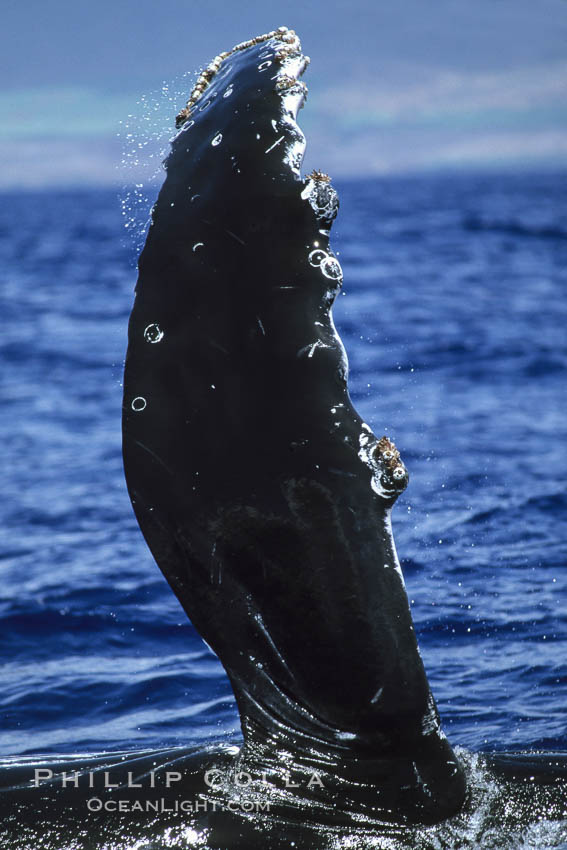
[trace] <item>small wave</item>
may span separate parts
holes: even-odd
[[[556,240],[567,240],[567,231],[560,227],[552,225],[537,226],[533,225],[529,225],[519,221],[510,220],[506,221],[486,220],[476,216],[468,216],[463,221],[463,229],[470,231],[478,231],[502,233],[507,235],[534,238]]]

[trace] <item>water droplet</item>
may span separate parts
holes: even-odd
[[[196,199],[200,197],[200,194],[195,194],[190,198],[190,202],[193,203]]]
[[[164,336],[164,332],[160,328],[158,324],[154,323],[147,326],[144,331],[144,338],[147,342],[152,343],[158,343],[162,340]]]
[[[232,94],[234,89],[232,84],[230,84],[227,88],[223,94],[223,98],[227,98],[228,97]]]
[[[333,280],[338,280],[342,278],[342,270],[338,261],[333,257],[327,257],[320,263],[321,270],[326,277]]]
[[[147,403],[145,398],[141,397],[137,397],[133,399],[131,405],[132,409],[137,412],[143,411],[146,407]]]
[[[308,261],[313,267],[317,267],[321,266],[322,262],[329,258],[326,252],[320,249],[314,249],[308,256]]]
[[[397,466],[393,471],[393,475],[394,479],[399,480],[403,479],[404,478],[406,473],[405,472],[404,468],[401,466]]]
[[[199,248],[204,246],[204,243],[200,242],[193,244],[193,246],[192,251],[194,252]]]
[[[263,62],[258,66],[258,70],[262,72],[263,71],[270,67],[272,63],[270,60],[268,60]]]
[[[212,146],[218,146],[222,141],[222,135],[220,132],[216,134],[211,143]]]
[[[209,99],[201,106],[200,105],[199,111],[203,111],[210,106],[210,105],[212,101],[213,100]]]

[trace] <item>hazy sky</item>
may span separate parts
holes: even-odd
[[[388,173],[445,168],[542,168],[567,166],[567,0],[337,0],[326,2],[304,0],[197,3],[192,0],[100,0],[96,3],[77,0],[3,0],[0,42],[3,70],[0,80],[0,186],[99,184],[135,180],[155,169],[159,156],[149,160],[149,153],[159,151],[173,130],[173,117],[186,98],[194,72],[217,53],[242,40],[284,24],[296,29],[312,62],[304,78],[309,87],[309,100],[299,119],[308,139],[306,168],[320,167],[337,176]],[[119,168],[125,143],[129,169]]]

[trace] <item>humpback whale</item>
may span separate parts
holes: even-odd
[[[515,824],[564,817],[567,764],[561,757],[475,757],[455,753],[444,734],[419,651],[391,526],[391,510],[409,478],[397,447],[386,436],[374,435],[350,403],[346,354],[332,321],[332,304],[342,284],[341,266],[330,245],[330,230],[338,211],[339,199],[326,173],[300,174],[305,141],[296,119],[307,93],[300,78],[308,63],[295,32],[282,27],[219,55],[202,74],[181,113],[139,267],[124,376],[123,451],[127,485],[137,520],[155,559],[192,622],[226,668],[240,713],[244,745],[43,759],[15,759],[4,767],[4,789],[0,795],[6,847],[63,847],[127,846],[141,838],[149,846],[249,847],[338,847],[349,836],[361,847],[448,847],[482,811],[487,821]]]

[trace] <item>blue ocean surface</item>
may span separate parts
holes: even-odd
[[[471,750],[567,750],[567,392],[567,183],[563,174],[416,176],[337,183],[342,205],[331,242],[343,266],[345,284],[333,312],[350,360],[350,391],[356,407],[375,432],[393,437],[409,470],[411,483],[394,510],[394,531],[425,665],[450,741]],[[239,739],[239,722],[231,690],[220,663],[195,632],[152,559],[133,516],[123,478],[120,435],[122,367],[136,275],[136,252],[123,223],[116,191],[83,191],[3,194],[0,205],[1,363],[0,443],[2,451],[0,630],[2,685],[0,692],[0,754],[89,752]]]

